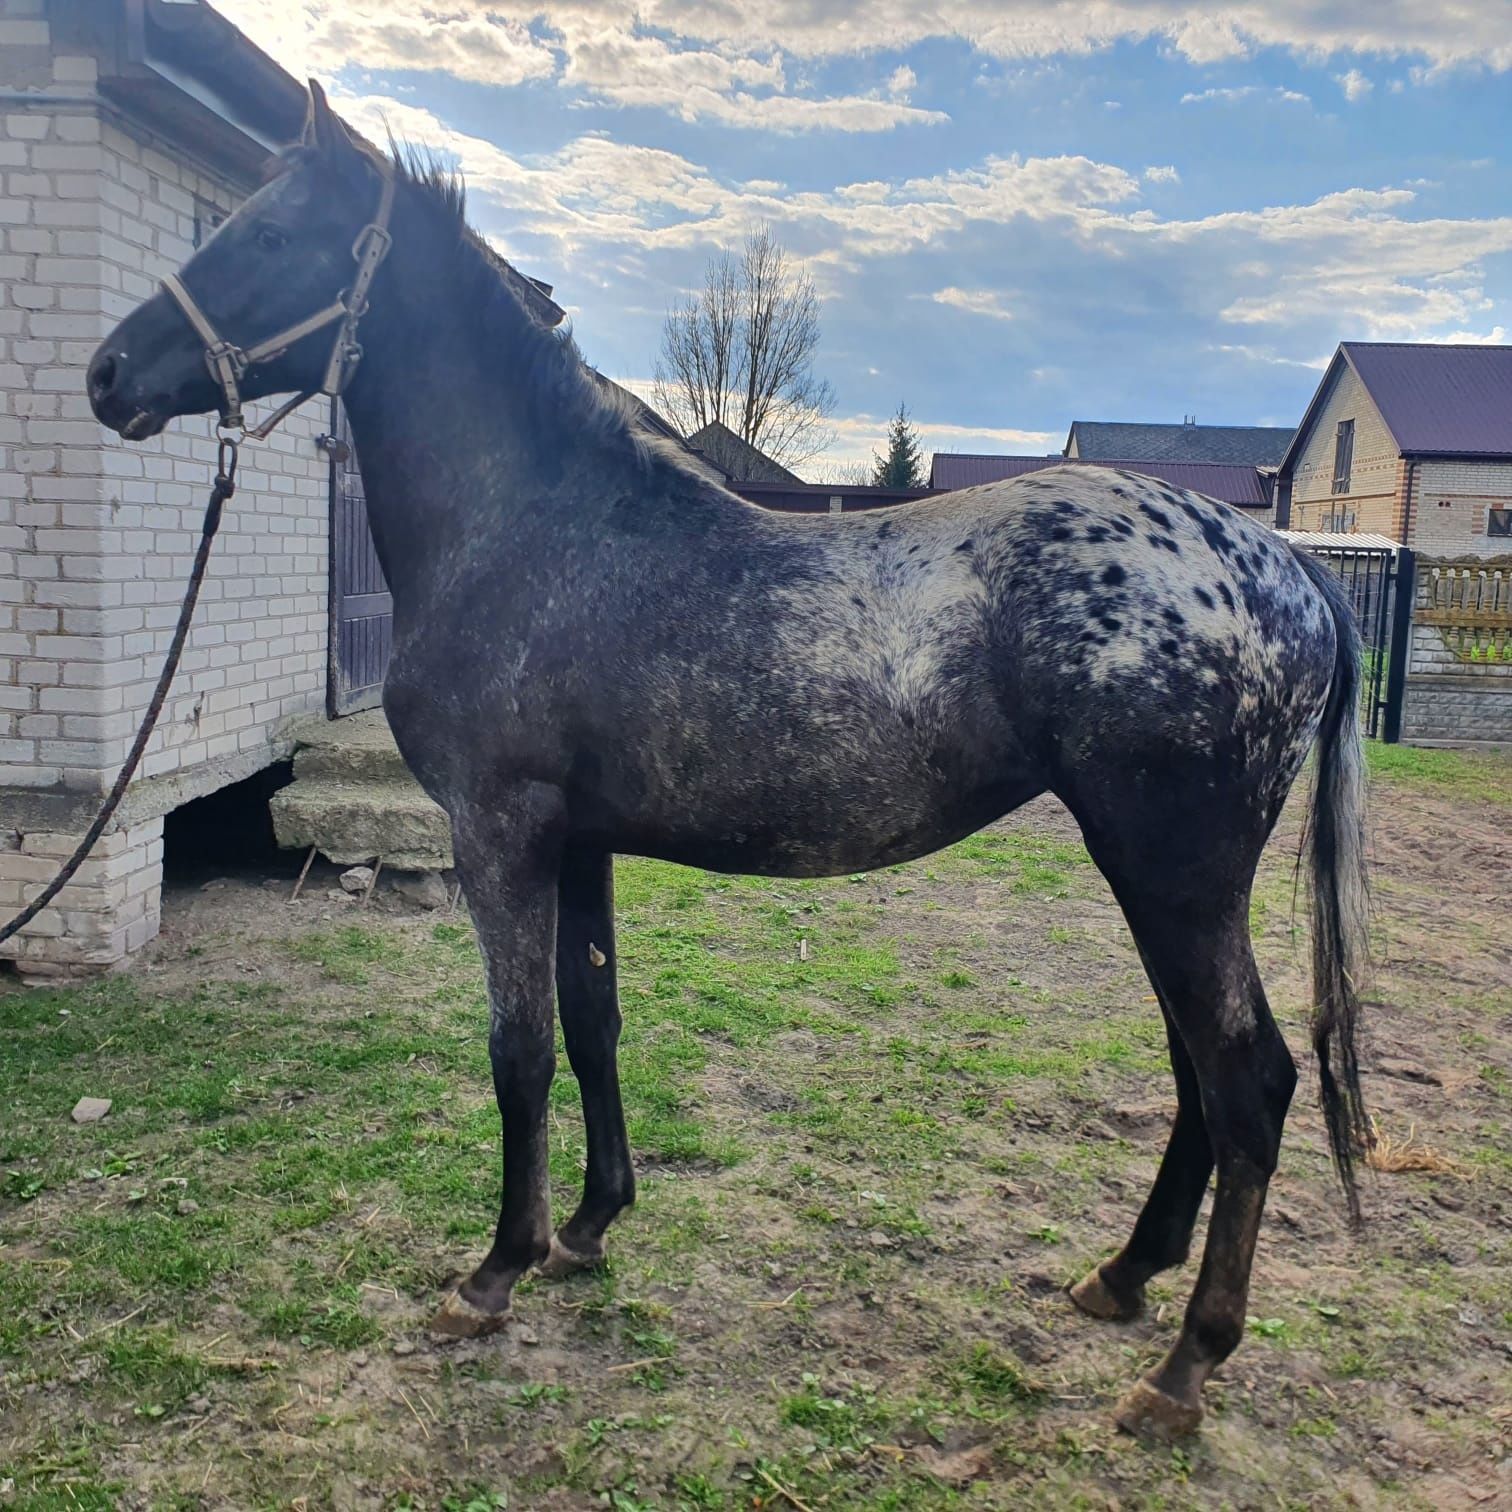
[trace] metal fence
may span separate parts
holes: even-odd
[[[1308,543],[1301,547],[1334,570],[1348,593],[1365,647],[1360,712],[1363,729],[1371,737],[1391,743],[1399,740],[1413,601],[1415,555],[1406,548],[1327,546]]]

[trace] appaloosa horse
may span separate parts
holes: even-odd
[[[96,415],[127,438],[157,433],[172,416],[238,407],[227,373],[248,398],[344,386],[375,540],[394,599],[393,653],[383,703],[405,760],[452,821],[456,855],[487,967],[492,1071],[503,1128],[503,1197],[492,1250],[435,1319],[441,1331],[481,1334],[500,1326],[517,1280],[534,1265],[558,1273],[602,1258],[606,1228],[635,1192],[615,1062],[619,1029],[610,871],[616,851],[730,872],[815,877],[890,865],[949,845],[1047,790],[1069,807],[1127,919],[1163,1011],[1180,1104],[1153,1189],[1127,1243],[1070,1293],[1087,1313],[1122,1320],[1138,1312],[1148,1279],[1184,1259],[1214,1164],[1217,1189],[1201,1269],[1175,1346],[1119,1407],[1120,1422],[1181,1430],[1198,1423],[1202,1383],[1242,1337],[1254,1244],[1297,1072],[1266,1003],[1251,948],[1247,906],[1257,860],[1310,747],[1318,745],[1311,827],[1315,990],[1313,1033],[1332,1148],[1353,1209],[1352,1159],[1363,1119],[1354,1045],[1364,897],[1356,635],[1347,603],[1327,571],[1228,506],[1132,473],[1074,465],[877,512],[797,517],[752,507],[643,434],[590,376],[571,342],[540,327],[464,220],[460,189],[432,167],[378,154],[348,135],[315,87],[305,139],[182,270],[182,281],[133,311],[100,347],[87,377]],[[572,1067],[582,1087],[589,1155],[581,1206],[553,1237],[548,1202],[546,1100],[553,1073],[553,985]]]

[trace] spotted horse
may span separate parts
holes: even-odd
[[[1200,1421],[1202,1385],[1242,1338],[1256,1233],[1298,1073],[1269,1009],[1251,949],[1247,910],[1257,860],[1310,750],[1317,751],[1308,838],[1315,984],[1312,1036],[1330,1142],[1350,1210],[1363,1113],[1355,1050],[1365,891],[1357,688],[1359,647],[1348,606],[1328,572],[1231,507],[1126,471],[1072,465],[875,512],[809,516],[768,512],[740,500],[683,454],[644,436],[561,335],[541,327],[465,217],[458,185],[412,153],[380,154],[348,133],[314,85],[304,139],[165,288],[127,316],[97,350],[87,377],[95,414],[129,439],[157,433],[173,416],[214,411],[234,420],[242,399],[344,388],[376,545],[394,600],[393,651],[383,705],[407,765],[447,814],[487,973],[491,1065],[502,1125],[503,1198],[491,1250],[434,1318],[439,1332],[479,1336],[501,1327],[517,1281],[534,1266],[553,1276],[603,1260],[607,1225],[633,1200],[635,1181],[620,1097],[612,856],[630,853],[723,872],[815,878],[892,865],[947,847],[1048,790],[1070,810],[1126,918],[1164,1015],[1179,1104],[1153,1188],[1127,1242],[1069,1293],[1096,1318],[1133,1318],[1152,1276],[1184,1260],[1213,1168],[1217,1185],[1199,1274],[1174,1345],[1118,1406],[1122,1425],[1186,1432]],[[553,996],[583,1100],[589,1152],[580,1206],[553,1236],[549,1218],[546,1105],[554,1070]],[[365,270],[363,299],[349,296],[354,254]],[[340,306],[336,323],[304,318]]]

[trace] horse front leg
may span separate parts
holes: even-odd
[[[503,1189],[495,1237],[487,1257],[443,1305],[430,1324],[433,1331],[457,1337],[476,1337],[497,1331],[508,1318],[515,1281],[548,1254],[551,1240],[546,1109],[555,1067],[553,1020],[553,961],[557,923],[557,889],[561,850],[562,800],[554,790],[533,786],[511,791],[499,805],[453,813],[454,855],[479,938],[490,999],[489,1052],[502,1127]]]
[[[603,852],[567,848],[560,873],[557,937],[557,996],[567,1053],[581,1092],[587,1141],[587,1161],[582,1198],[576,1211],[552,1239],[550,1257],[540,1266],[543,1275],[559,1276],[603,1262],[605,1232],[617,1214],[635,1201],[635,1177],[624,1119],[617,1065],[617,1046],[622,1022],[617,995],[617,960],[614,939],[612,857]]]

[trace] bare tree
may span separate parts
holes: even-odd
[[[707,267],[703,289],[667,313],[654,372],[656,405],[688,436],[716,421],[779,462],[792,466],[820,454],[833,440],[825,423],[836,402],[831,384],[815,376],[812,365],[820,334],[820,301],[808,271],[793,263],[765,225],[749,234],[739,255],[727,248],[720,251]]]
[[[827,461],[810,470],[809,481],[816,484],[848,486],[870,486],[873,482],[874,464],[859,459],[847,462]]]

